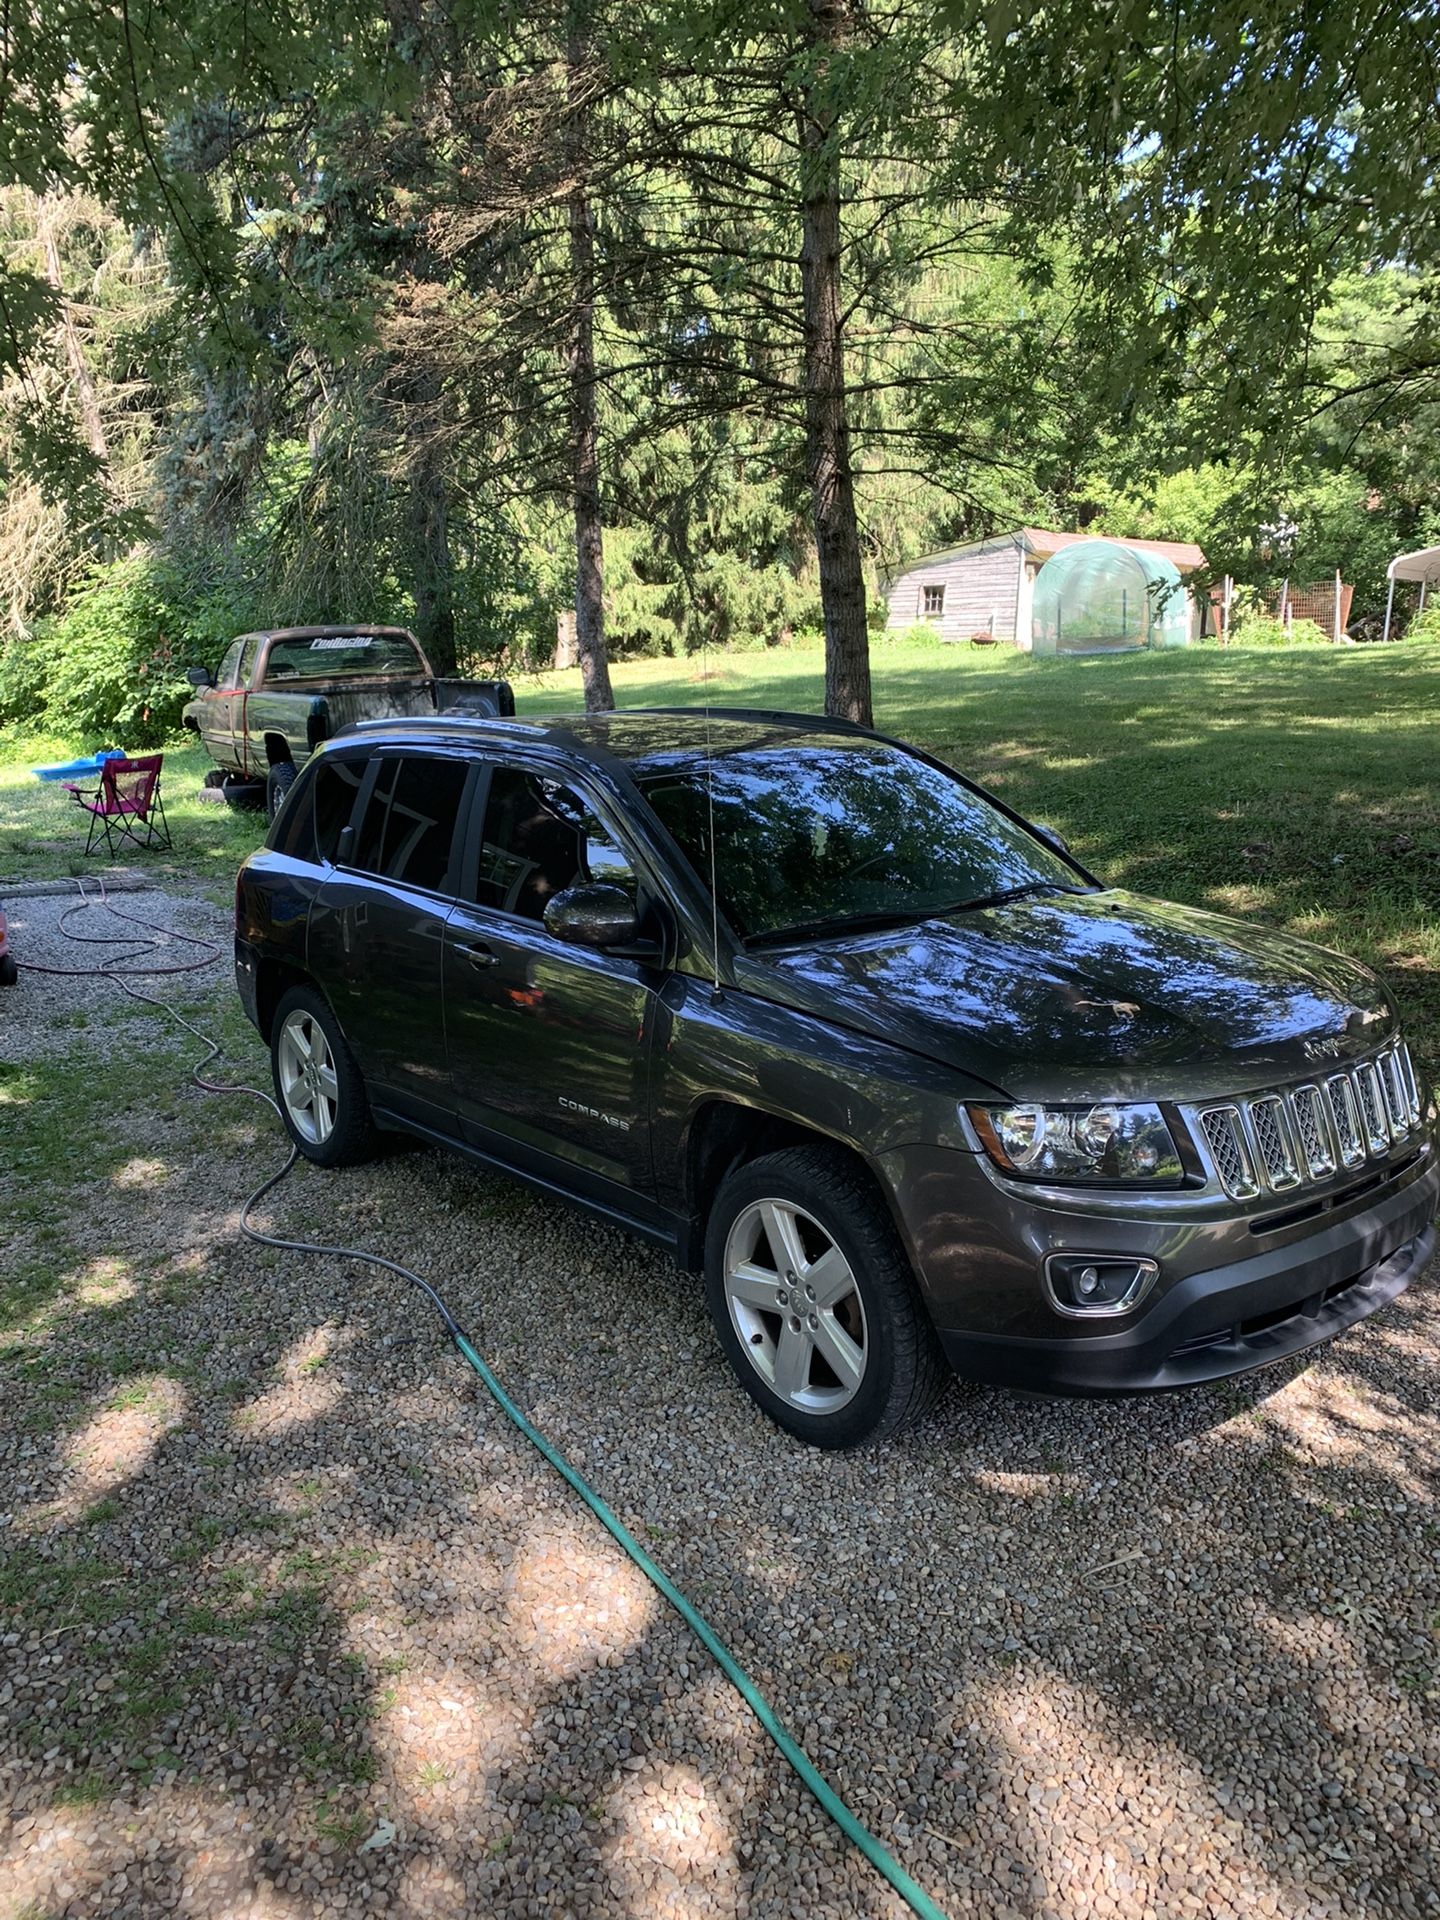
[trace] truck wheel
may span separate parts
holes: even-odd
[[[875,1190],[843,1151],[819,1146],[790,1149],[745,1164],[723,1181],[708,1223],[705,1260],[707,1303],[720,1342],[742,1386],[777,1424],[816,1447],[843,1448],[881,1440],[921,1417],[938,1399],[948,1377],[944,1360],[894,1228]]]
[[[330,1168],[361,1163],[374,1157],[379,1144],[363,1079],[336,1018],[323,996],[313,987],[301,986],[290,989],[283,997],[274,1017],[271,1045],[272,1069],[277,1099],[286,1128],[301,1154],[313,1163]]]
[[[269,770],[266,783],[265,803],[267,822],[273,823],[286,796],[297,776],[297,770],[292,761],[273,764]]]
[[[257,811],[265,804],[265,786],[258,781],[249,780],[240,775],[230,775],[222,780],[221,789],[227,805],[234,811]]]

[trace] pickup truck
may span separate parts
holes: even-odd
[[[216,675],[194,666],[186,674],[197,695],[183,709],[182,724],[198,734],[217,765],[205,784],[221,788],[228,803],[237,808],[263,808],[272,821],[300,767],[319,744],[361,719],[407,718],[440,712],[495,717],[514,715],[514,698],[508,682],[438,678],[413,634],[398,626],[351,625],[298,627],[247,633],[232,642]]]

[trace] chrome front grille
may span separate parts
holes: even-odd
[[[1232,1199],[1249,1200],[1264,1192],[1283,1194],[1384,1157],[1418,1130],[1422,1107],[1420,1086],[1404,1040],[1397,1039],[1369,1060],[1315,1082],[1200,1108],[1197,1117],[1219,1182]]]

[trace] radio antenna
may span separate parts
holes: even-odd
[[[713,784],[713,755],[711,738],[709,682],[710,678],[708,626],[702,623],[702,672],[704,683],[704,700],[706,788],[708,820],[709,881],[712,913],[712,1002],[721,999],[719,961],[717,860]]]

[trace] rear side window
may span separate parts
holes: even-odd
[[[553,780],[510,767],[497,767],[492,775],[480,853],[477,904],[532,920],[541,921],[547,902],[564,889],[593,880],[618,885],[635,897],[638,881],[630,861],[588,803],[570,789]]]
[[[278,824],[279,837],[271,842],[279,852],[309,862],[334,863],[340,832],[349,823],[357,793],[368,763],[364,760],[321,759],[310,776],[287,800]]]
[[[352,865],[385,878],[434,892],[453,892],[452,857],[458,837],[456,831],[468,770],[463,761],[410,757],[382,762],[358,832]]]
[[[368,763],[363,760],[325,758],[320,761],[312,786],[315,855],[322,861],[333,864],[336,858],[340,833],[351,820],[356,797]]]

